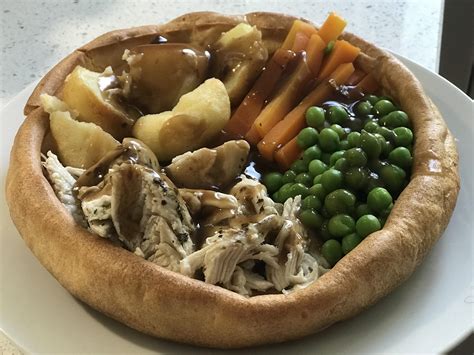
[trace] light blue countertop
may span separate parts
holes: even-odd
[[[105,32],[115,29],[164,22],[187,12],[209,10],[232,14],[236,14],[254,11],[270,11],[286,13],[304,17],[317,23],[321,23],[329,11],[336,11],[348,20],[347,30],[379,45],[409,58],[434,71],[438,69],[439,48],[442,16],[443,0],[433,0],[333,1],[288,0],[284,1],[269,0],[265,1],[251,0],[184,0],[165,1],[127,0],[101,1],[87,0],[2,0],[0,7],[1,30],[0,37],[1,50],[0,107],[30,83],[40,78],[60,60],[76,48]]]

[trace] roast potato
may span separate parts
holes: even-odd
[[[99,86],[99,81],[102,76],[101,73],[94,72],[78,65],[68,76],[65,81],[62,94],[64,102],[72,109],[77,111],[78,115],[77,119],[84,122],[92,122],[96,124],[116,138],[120,140],[126,136],[130,136],[131,128],[135,120],[129,116],[124,109],[113,103],[109,100]]]
[[[256,26],[252,26],[246,23],[240,23],[229,31],[224,33],[213,46],[214,50],[214,75],[223,81],[229,95],[232,105],[235,106],[239,104],[250,88],[252,84],[261,72],[268,58],[268,52],[262,41],[262,35]]]
[[[129,99],[145,113],[157,113],[171,109],[177,102],[181,96],[196,88],[205,78],[207,74],[209,58],[209,53],[187,44],[152,44],[137,46],[131,50],[129,55],[125,56],[129,64],[132,83]]]
[[[208,140],[220,132],[226,124],[230,116],[230,101],[224,85],[219,79],[211,78],[192,91],[182,96],[172,111],[166,111],[159,114],[147,115],[140,118],[133,128],[133,135],[151,148],[160,161],[168,161],[179,154],[202,147]]]
[[[120,144],[109,134],[93,123],[80,122],[74,119],[69,111],[61,111],[69,106],[55,97],[47,95],[42,95],[41,99],[44,110],[50,114],[50,128],[55,144],[60,161],[65,165],[80,168],[86,169],[93,165],[109,151]]]

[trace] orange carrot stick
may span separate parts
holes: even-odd
[[[324,54],[325,44],[324,42],[318,34],[313,34],[309,40],[306,50],[307,56],[306,60],[309,67],[314,77],[316,77],[321,67],[322,62]]]
[[[287,143],[282,147],[275,152],[274,156],[275,160],[282,169],[288,170],[293,162],[294,162],[299,158],[303,151],[297,143],[297,137],[295,137]]]
[[[261,111],[266,99],[268,98],[289,63],[296,58],[295,52],[286,50],[278,49],[266,65],[265,69],[255,83],[252,88],[234,113],[224,129],[229,135],[240,138],[244,136],[250,129],[256,118]]]
[[[248,132],[246,133],[245,138],[251,145],[256,146],[261,139],[261,137],[258,132],[255,126],[252,126]]]
[[[289,50],[293,47],[297,33],[301,33],[305,35],[310,39],[311,35],[317,33],[317,32],[316,28],[312,25],[306,22],[304,22],[300,20],[295,20],[292,25],[292,26],[283,43],[280,48]]]
[[[338,40],[335,44],[333,49],[327,58],[323,62],[321,70],[319,74],[319,79],[324,79],[328,77],[340,64],[353,62],[358,55],[359,55],[360,49],[357,47],[344,40]]]
[[[336,40],[343,31],[347,23],[344,19],[335,13],[331,12],[319,30],[318,33],[323,40],[328,44],[331,40],[332,41]]]
[[[275,125],[264,137],[257,146],[260,153],[265,159],[272,161],[275,150],[288,142],[298,134],[301,129],[305,127],[305,113],[310,106],[319,105],[330,98],[334,91],[334,87],[329,81],[333,81],[338,85],[345,83],[355,69],[352,63],[346,63],[338,66],[336,70],[329,76],[329,78],[321,83],[309,94],[282,120]]]
[[[310,38],[306,35],[303,33],[300,32],[296,34],[293,45],[291,49],[292,51],[297,52],[304,50],[306,47]]]
[[[373,73],[368,73],[356,86],[356,88],[361,92],[365,94],[369,94],[374,93],[378,90],[379,86],[378,82],[377,82],[372,74]]]
[[[307,85],[315,76],[319,70],[322,60],[323,52],[325,47],[324,43],[317,34],[313,34],[306,49],[306,57],[301,56],[297,67],[275,96],[262,111],[256,119],[253,126],[256,127],[260,137],[264,137],[273,127],[276,124],[294,107],[295,103],[299,102],[304,94],[304,90]]]

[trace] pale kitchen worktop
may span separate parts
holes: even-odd
[[[347,30],[377,44],[409,58],[433,71],[438,71],[440,36],[443,11],[443,0],[427,0],[337,1],[291,0],[282,1],[268,0],[242,0],[238,1],[222,0],[176,0],[172,1],[120,0],[101,1],[87,0],[1,0],[0,5],[0,43],[1,47],[0,74],[0,107],[4,106],[8,101],[29,84],[39,79],[59,61],[75,49],[107,31],[134,26],[164,22],[187,12],[198,11],[216,11],[231,14],[236,14],[255,11],[269,11],[286,13],[306,18],[320,25],[329,11],[336,11],[348,20]],[[0,353],[12,353],[14,348],[7,340],[0,336]]]

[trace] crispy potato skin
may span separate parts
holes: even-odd
[[[28,115],[17,135],[12,149],[6,187],[6,196],[12,218],[27,245],[41,262],[69,292],[98,310],[142,332],[163,338],[196,345],[223,348],[234,348],[289,340],[313,333],[355,315],[381,299],[409,277],[444,231],[455,205],[459,188],[458,157],[454,140],[439,112],[423,91],[420,83],[397,59],[353,35],[345,34],[346,39],[361,47],[366,56],[365,64],[372,67],[385,92],[395,98],[412,119],[416,139],[414,147],[414,167],[410,183],[396,202],[384,229],[369,236],[330,271],[308,287],[288,295],[268,295],[245,298],[227,290],[179,275],[159,267],[92,235],[77,225],[59,202],[41,170],[40,148],[48,127],[48,118],[41,108],[36,108],[37,95],[44,91],[53,94],[60,90],[62,83],[79,59],[73,55],[48,74],[31,97],[25,109]],[[244,19],[211,13],[193,13],[178,18],[165,25],[117,31],[105,35],[80,49],[89,62],[99,66],[108,56],[113,62],[128,41],[138,42],[158,33],[182,40],[199,42],[214,38]],[[270,54],[283,38],[294,18],[289,16],[266,13],[246,14],[247,21],[261,29]]]

